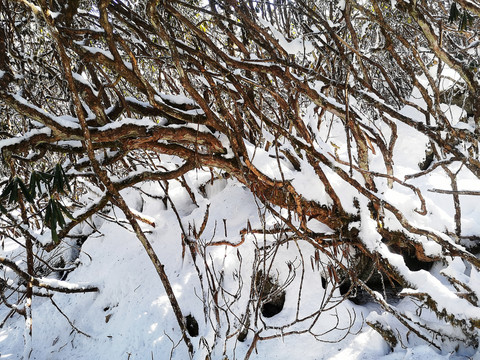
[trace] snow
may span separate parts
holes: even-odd
[[[83,74],[79,74],[74,72],[72,72],[73,78],[79,82],[83,84],[89,86],[87,87],[92,88],[90,84]],[[94,94],[94,95],[98,97],[98,91],[92,90]]]
[[[151,106],[150,103],[141,101],[134,97],[128,96],[124,98],[127,100],[125,101],[131,102],[144,107],[147,108],[152,108],[152,104]]]
[[[337,2],[337,6],[340,10],[344,11],[342,10],[345,10],[345,1],[343,0],[341,0]]]
[[[182,342],[175,347],[181,336],[167,297],[148,257],[133,233],[114,223],[95,221],[100,233],[90,236],[83,246],[77,261],[78,267],[65,281],[52,278],[44,278],[41,282],[75,289],[81,284],[93,284],[99,286],[100,292],[73,295],[56,293],[53,299],[76,327],[91,337],[78,333],[71,328],[65,317],[56,311],[48,299],[33,298],[33,320],[32,359],[123,359],[164,358],[172,352],[172,359],[186,359],[188,355]],[[289,335],[259,342],[257,346],[258,354],[251,354],[253,359],[395,359],[449,358],[449,352],[441,353],[412,339],[408,349],[397,348],[393,352],[377,332],[367,326],[361,327],[361,318],[376,319],[389,318],[379,307],[361,307],[347,301],[337,306],[336,311],[325,311],[313,329],[323,331],[336,323],[335,313],[340,314],[341,326],[347,326],[350,315],[355,314],[358,321],[350,334],[340,343],[321,343],[309,336]],[[213,349],[212,358],[221,358],[224,339],[214,347],[214,329],[204,320],[200,284],[189,253],[182,257],[180,230],[175,215],[163,202],[146,197],[143,193],[132,189],[122,192],[134,212],[150,220],[156,227],[141,224],[165,267],[184,315],[191,314],[198,320],[201,335]],[[250,222],[252,228],[262,228],[256,201],[245,187],[224,179],[216,180],[211,185],[209,172],[198,171],[186,175],[187,182],[194,188],[201,184],[207,184],[205,198],[196,193],[198,206],[192,206],[187,193],[177,182],[171,182],[169,193],[180,213],[183,225],[194,224],[198,230],[209,203],[209,220],[202,238],[205,243],[213,244],[226,239],[234,243],[241,242],[240,231]],[[252,255],[262,244],[275,244],[275,237],[249,234],[241,247],[206,246],[210,266],[222,269],[225,274],[225,288],[234,293],[237,285],[233,274],[240,273],[245,283],[241,292],[243,299],[248,299]],[[1,359],[16,359],[24,352],[22,317],[15,315],[0,331]],[[282,261],[274,262],[274,272],[282,282],[289,277],[288,262],[298,267],[300,254],[306,255],[311,251],[308,244],[299,242],[299,248],[292,246],[281,246],[276,255]],[[290,323],[295,317],[298,299],[296,294],[300,284],[300,267],[288,290],[284,310],[272,318],[263,320],[271,327]],[[324,291],[321,286],[304,286],[301,301],[300,314],[307,314],[322,306],[322,295]],[[418,271],[408,280],[418,285],[418,292],[433,288],[437,291],[447,287],[426,271]],[[235,336],[226,342],[227,355],[231,358],[243,358],[251,345],[252,335],[243,343],[235,341]],[[369,234],[376,234],[374,221],[365,211],[362,215],[361,233],[379,251],[384,251]],[[458,315],[476,315],[468,302],[461,309],[449,308],[449,304],[458,304],[450,299],[451,293],[445,290],[445,298],[438,301]],[[443,272],[466,281],[465,266],[456,258]],[[143,191],[160,197],[164,191],[156,183],[146,183],[141,186]],[[304,280],[306,284],[319,284],[321,271],[306,271]],[[469,284],[479,292],[480,275],[473,268]],[[258,148],[253,161],[264,161],[256,165],[272,163],[267,153],[262,154]],[[203,360],[208,351],[193,338],[197,351],[194,358]],[[308,222],[315,231],[327,233],[332,231],[313,219]],[[385,253],[396,267],[405,267],[402,256]],[[324,340],[334,341],[344,336],[345,332],[336,330],[324,336]],[[232,305],[239,316],[244,311],[246,304],[243,300]],[[276,223],[275,216],[267,215],[264,226],[271,226]],[[4,251],[10,252],[15,250],[10,241]],[[300,188],[313,186],[306,183],[295,185]],[[274,334],[275,330],[265,330],[263,335]],[[116,209],[118,220],[122,223],[122,214]],[[408,300],[403,300],[402,305],[408,308]],[[237,251],[243,260],[241,268]],[[275,164],[270,171],[275,174]],[[3,318],[4,310],[0,309]]]
[[[40,284],[44,284],[46,286],[56,287],[61,288],[65,288],[69,290],[77,290],[85,287],[85,285],[76,284],[71,282],[63,281],[57,279],[49,278],[40,278],[39,280]]]
[[[59,12],[52,12],[50,11],[49,13],[52,18],[52,19],[56,19],[57,17],[61,15],[61,13]]]
[[[22,136],[21,136],[5,139],[0,140],[0,150],[6,147],[13,146],[21,143],[25,141],[28,141],[28,139],[41,134],[50,135],[51,135],[51,129],[49,128],[43,128],[41,129],[35,129],[27,132]]]
[[[95,47],[90,46],[86,46],[84,45],[80,42],[75,42],[79,45],[80,45],[86,50],[94,55],[98,53],[102,54],[110,60],[114,61],[114,58],[110,51]]]
[[[259,19],[261,24],[272,32],[273,36],[278,42],[280,45],[288,54],[295,55],[299,53],[308,53],[312,52],[314,48],[312,44],[308,40],[300,38],[297,38],[290,41],[286,39],[284,35],[279,31],[269,22],[264,19]]]
[[[83,147],[81,141],[77,140],[66,140],[64,141],[59,141],[58,140],[57,145],[69,148],[81,148]]]
[[[160,102],[164,102],[167,101],[174,104],[181,105],[186,105],[197,106],[198,108],[198,104],[194,101],[182,95],[175,95],[159,93],[159,94],[155,96],[155,99]]]
[[[98,127],[98,131],[105,131],[109,130],[118,129],[124,126],[131,125],[141,126],[146,128],[148,129],[159,126],[159,124],[153,120],[148,118],[137,119],[131,118],[123,118],[122,120],[110,123],[99,128]]]
[[[49,118],[54,122],[55,122],[60,126],[67,128],[74,129],[79,129],[80,125],[77,119],[67,115],[61,116],[54,116],[45,111],[45,110],[34,105],[29,102],[19,94],[13,94],[12,96],[20,103],[31,108],[45,116]]]

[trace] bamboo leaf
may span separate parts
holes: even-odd
[[[51,231],[52,239],[54,243],[58,243],[59,241],[58,235],[57,232],[57,223],[64,223],[64,221],[63,217],[60,212],[60,219],[59,216],[59,212],[56,205],[56,200],[52,198],[53,199],[50,199],[47,205],[45,215],[45,222],[50,225],[49,226]]]
[[[32,197],[36,197],[37,192],[36,190],[38,187],[38,193],[42,192],[41,191],[41,188],[40,179],[37,172],[35,171],[33,171],[30,176],[29,187],[30,192],[32,196]]]
[[[63,186],[64,188],[63,178],[61,170],[61,167],[58,163],[55,168],[54,175],[53,186],[53,190],[59,192],[59,193],[63,193]]]
[[[450,8],[450,12],[448,21],[451,23],[457,20],[460,14],[460,13],[457,7],[455,2],[453,2]]]
[[[54,243],[58,243],[59,241],[58,235],[56,229],[56,221],[52,216],[50,227],[51,231],[52,239]]]
[[[57,203],[62,213],[68,217],[69,219],[73,220],[74,218],[71,213],[64,205],[59,202]]]
[[[53,178],[53,190],[59,193],[65,193],[65,187],[70,192],[70,188],[68,183],[68,179],[62,167],[58,162],[55,167]]]
[[[66,223],[62,212],[60,208],[59,204],[57,200],[53,200],[53,208],[57,222],[60,226],[62,228],[64,227]]]
[[[50,222],[52,215],[51,201],[52,201],[51,199],[47,205],[45,213],[45,221],[46,223],[50,223]]]
[[[21,190],[24,197],[28,202],[32,203],[34,202],[34,198],[31,194],[29,190],[22,180],[20,178],[16,178],[19,180],[17,182],[20,189]]]
[[[11,179],[4,188],[1,195],[2,198],[9,198],[8,203],[11,203],[12,201],[12,192],[16,192],[15,184],[14,179],[16,178],[12,179]]]

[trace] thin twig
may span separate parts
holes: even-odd
[[[50,299],[55,308],[59,311],[62,316],[65,317],[65,318],[73,329],[77,332],[89,338],[91,338],[91,336],[82,331],[76,327],[68,317],[60,308],[55,302],[53,299],[53,297],[50,297]]]

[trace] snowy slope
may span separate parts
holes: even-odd
[[[99,293],[79,294],[56,294],[52,297],[56,304],[82,334],[72,328],[66,318],[54,307],[49,299],[35,297],[33,305],[33,359],[188,359],[188,354],[163,287],[145,252],[133,234],[117,224],[97,219],[98,232],[90,236],[83,246],[78,259],[79,267],[66,278],[68,282],[95,284],[101,289]],[[449,358],[449,353],[441,354],[413,338],[407,350],[399,346],[393,353],[382,337],[362,322],[364,318],[387,317],[379,307],[374,305],[358,306],[347,300],[333,309],[322,311],[312,331],[317,334],[326,333],[317,340],[309,334],[281,336],[270,340],[259,341],[251,359],[398,359]],[[151,198],[138,191],[132,190],[125,194],[132,208],[154,219],[155,227],[143,225],[169,276],[184,315],[192,314],[199,323],[199,336],[192,339],[196,350],[195,359],[205,359],[210,350],[212,359],[221,359],[224,354],[230,359],[243,359],[252,343],[253,335],[251,331],[244,342],[238,341],[236,335],[226,339],[229,324],[222,322],[218,329],[213,318],[205,319],[200,282],[189,251],[182,257],[180,229],[174,212],[160,200]],[[235,244],[241,241],[240,231],[246,227],[248,219],[252,228],[260,228],[262,210],[247,189],[232,181],[216,180],[213,185],[206,185],[206,198],[196,192],[197,206],[192,205],[187,193],[178,182],[172,182],[169,193],[182,219],[183,226],[188,229],[188,224],[201,226],[207,204],[210,204],[209,220],[202,236],[203,243],[212,243],[225,240]],[[280,281],[289,277],[289,264],[296,268],[295,275],[287,289],[284,310],[272,318],[264,318],[265,326],[282,326],[291,322],[296,316],[300,278],[304,276],[299,316],[307,315],[322,306],[323,289],[319,270],[310,268],[311,245],[291,242],[278,248],[273,266],[274,272]],[[231,305],[231,313],[241,317],[249,297],[254,250],[273,242],[269,237],[247,235],[242,246],[207,246],[208,262],[224,273],[224,287],[234,293],[237,289],[241,277],[244,285],[239,289],[240,299]],[[23,352],[23,318],[15,314],[0,330],[0,359],[20,359]],[[210,174],[198,171],[186,178],[194,190],[208,181]],[[163,191],[158,184],[143,184],[142,191],[161,197]],[[285,329],[285,333],[304,329],[306,324],[299,324]],[[279,334],[277,329],[265,329],[264,336]],[[400,306],[415,309],[411,301],[405,299]],[[306,258],[303,276],[299,260],[302,255]],[[1,307],[0,318],[5,318],[8,309]],[[274,219],[268,213],[265,217],[266,223],[273,223]],[[7,251],[15,252],[15,244],[7,244]],[[340,329],[349,327],[351,319],[353,323],[350,333]],[[197,265],[203,271],[206,266],[197,260]],[[122,220],[122,214],[117,210],[115,214]],[[340,343],[335,341],[345,337]]]

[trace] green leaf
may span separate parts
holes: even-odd
[[[53,198],[51,198],[48,203],[46,208],[45,215],[45,223],[49,224],[50,230],[51,228],[52,239],[55,243],[59,242],[57,231],[57,225],[62,229],[66,224],[64,215],[70,218],[72,218],[67,208],[63,206],[60,202]]]
[[[27,187],[20,178],[16,176],[9,181],[5,187],[0,197],[3,198],[8,198],[8,203],[10,204],[18,201],[19,190],[23,195],[28,202],[33,202],[34,198]]]
[[[58,205],[62,213],[68,217],[69,219],[74,220],[74,218],[71,213],[64,205],[59,202],[57,202]]]
[[[55,168],[53,178],[53,190],[58,192],[59,193],[65,193],[65,187],[70,192],[70,188],[68,183],[68,179],[62,167],[58,162]]]
[[[52,212],[51,201],[52,201],[51,199],[47,205],[45,213],[45,222],[49,224],[52,217]]]
[[[471,26],[473,22],[473,18],[466,10],[464,11],[459,24],[459,31],[465,31],[469,25]]]
[[[66,225],[65,220],[63,214],[59,205],[58,201],[54,200],[53,203],[53,210],[54,210],[57,221],[57,222],[60,226],[62,228]]]
[[[18,185],[23,194],[25,198],[28,202],[32,203],[34,202],[34,198],[27,187],[20,178],[16,178],[18,179]]]
[[[449,20],[447,20],[451,23],[457,20],[460,14],[460,13],[457,7],[455,2],[453,2],[450,9]]]
[[[43,184],[48,187],[50,187],[50,182],[53,177],[53,175],[47,173],[36,171],[34,171],[31,173],[29,185],[29,190],[31,194],[35,199],[38,190],[38,194],[39,194],[43,193],[42,184]]]
[[[35,196],[36,198],[36,190],[38,187],[38,191],[39,193],[41,192],[41,188],[40,177],[39,177],[37,172],[35,171],[33,171],[30,176],[29,187],[30,192],[34,198]]]
[[[10,193],[14,187],[14,178],[13,178],[9,180],[3,190],[1,196],[3,198],[9,196]]]
[[[54,243],[58,243],[59,242],[58,235],[56,230],[57,226],[57,215],[55,209],[55,201],[54,199],[50,199],[47,205],[45,215],[45,222],[49,225],[51,232],[52,239]]]
[[[59,241],[58,235],[56,229],[56,225],[57,223],[55,218],[53,216],[51,219],[50,227],[51,231],[52,239],[54,243],[58,243]]]
[[[5,214],[8,212],[6,208],[1,204],[0,205],[0,212],[4,213]]]
[[[9,204],[18,202],[18,193],[17,178],[14,178],[12,181],[12,185],[8,202]]]
[[[64,183],[63,182],[63,178],[61,170],[61,168],[58,163],[55,168],[54,174],[53,187],[54,191],[61,193],[63,192]]]

